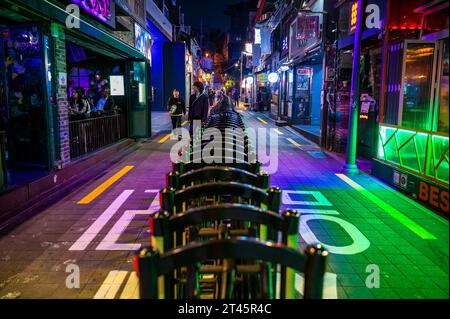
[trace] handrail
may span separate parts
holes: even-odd
[[[283,245],[251,238],[239,237],[230,239],[219,239],[200,242],[192,242],[187,246],[174,249],[162,255],[156,250],[150,247],[142,249],[135,258],[136,266],[140,284],[140,296],[145,299],[152,298],[157,298],[160,287],[158,277],[173,274],[174,270],[215,259],[234,259],[257,260],[271,263],[292,269],[305,274],[304,299],[322,299],[323,285],[323,279],[325,272],[328,253],[321,245],[309,245],[304,253]]]
[[[193,181],[198,180],[209,178],[229,178],[234,180],[238,179],[243,182],[257,183],[258,175],[252,173],[241,169],[229,167],[224,167],[212,166],[210,167],[206,167],[196,170],[188,172],[180,176],[180,184],[183,185]]]
[[[206,206],[199,208],[194,208],[177,215],[169,217],[169,228],[173,231],[178,231],[193,225],[198,225],[207,221],[229,220],[244,221],[249,221],[256,224],[265,225],[279,231],[283,230],[283,226],[284,218],[277,213],[249,205],[237,204],[221,204],[223,205]]]
[[[255,200],[262,203],[266,201],[268,196],[267,192],[259,188],[250,185],[234,182],[216,182],[212,183],[208,183],[191,186],[187,188],[175,192],[175,203],[178,203],[200,197],[207,196],[232,195],[239,196],[245,198]]]

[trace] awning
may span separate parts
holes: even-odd
[[[80,20],[80,28],[75,30],[78,34],[83,34],[89,38],[93,38],[124,54],[128,57],[135,58],[141,60],[146,60],[143,54],[134,48],[116,38],[107,32],[95,26],[84,20]],[[64,25],[69,14],[66,10],[47,0],[27,0],[29,1],[17,0],[13,1],[9,0],[3,0],[3,5],[17,6],[19,2],[20,5],[39,15],[44,19],[50,21],[48,22],[56,21]]]

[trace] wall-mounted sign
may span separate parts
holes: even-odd
[[[107,24],[114,28],[115,28],[115,5],[114,1],[110,0],[70,0],[70,2],[79,6],[86,12],[102,22]]]
[[[110,76],[110,80],[111,96],[124,96],[125,94],[124,76]]]
[[[278,82],[279,78],[279,77],[278,73],[274,72],[273,72],[268,75],[268,79],[270,83],[274,83]]]
[[[350,5],[349,24],[349,34],[351,34],[355,32],[357,24],[358,6],[358,2],[355,2]]]
[[[320,19],[318,15],[301,15],[291,24],[290,33],[290,39],[291,44],[290,49],[290,57],[293,58],[299,57],[303,57],[307,55],[308,51],[316,46],[321,44],[322,38],[322,33],[320,30]]]
[[[257,82],[261,83],[265,83],[268,82],[268,75],[265,73],[260,73],[256,75],[257,79]]]
[[[59,72],[58,77],[58,82],[61,87],[66,87],[67,85],[67,73],[63,72]]]
[[[145,57],[149,60],[151,65],[152,56],[151,54],[152,42],[152,38],[150,34],[138,24],[136,22],[135,24],[135,48],[145,55]]]
[[[262,42],[261,29],[259,28],[255,28],[255,44],[261,44]]]

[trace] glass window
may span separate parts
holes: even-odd
[[[440,82],[439,110],[438,123],[438,131],[448,133],[449,131],[449,45],[448,39],[444,41],[444,46],[445,46],[443,59],[442,72]]]
[[[433,78],[432,74],[433,70],[433,65],[435,50],[435,45],[432,43],[409,43],[406,49],[406,56],[403,93],[402,120],[401,125],[405,127],[426,130],[431,130],[431,104],[430,97]]]

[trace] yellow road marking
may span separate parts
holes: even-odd
[[[258,120],[264,124],[268,125],[267,124],[269,123],[259,117],[257,117]]]
[[[186,125],[188,122],[189,121],[184,121],[181,125],[182,127]]]
[[[292,139],[291,138],[287,138],[288,141],[292,144],[297,147],[301,147],[301,145]]]
[[[168,134],[164,137],[157,143],[162,144],[168,140],[169,140],[172,135],[172,133]]]
[[[126,174],[134,168],[134,166],[126,166],[121,170],[102,184],[81,200],[77,203],[81,205],[89,204],[104,192],[111,186]]]

